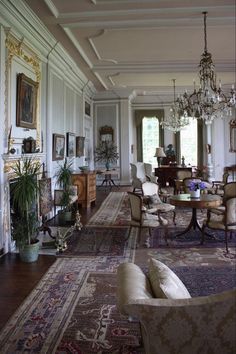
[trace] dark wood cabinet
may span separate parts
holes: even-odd
[[[72,182],[73,184],[78,186],[78,203],[82,205],[82,207],[88,208],[91,206],[91,202],[96,201],[96,172],[94,171],[87,171],[83,173],[73,173],[72,178]]]
[[[159,177],[158,178],[158,182],[161,187],[166,187],[166,183],[168,182],[170,187],[175,187],[175,183],[174,180],[177,179],[177,171],[181,170],[182,171],[191,171],[192,173],[192,167],[172,166],[167,165],[156,168],[155,169],[155,176]]]

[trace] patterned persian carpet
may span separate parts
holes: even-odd
[[[129,225],[130,217],[130,208],[127,192],[110,192],[109,194],[102,204],[101,208],[95,213],[86,225],[88,227],[92,226],[97,228],[102,227],[104,228],[109,227],[123,227]],[[173,223],[172,218],[172,213],[168,213],[162,216],[168,220],[169,243],[171,247],[179,248],[186,248],[200,246],[201,234],[198,230],[191,230],[186,234],[180,237],[175,238],[176,235],[187,227],[191,219],[192,213],[191,209],[185,208],[176,208],[176,227]],[[164,229],[162,227],[155,229],[150,244],[151,248],[167,247],[164,241]],[[215,240],[206,236],[206,239],[204,247],[218,247],[223,248],[225,247],[224,236],[224,232],[216,232],[215,233]],[[201,226],[204,219],[206,219],[206,210],[197,210],[197,218]],[[234,233],[232,241],[230,239],[229,247],[234,249],[234,254],[236,254],[235,250],[236,244],[236,234]]]
[[[101,206],[97,212],[93,215],[89,221],[86,226],[107,227],[111,227],[109,226],[115,227],[128,226],[130,218],[130,208],[129,203],[128,196],[126,192],[110,192],[109,194],[103,202]]]
[[[66,251],[57,256],[64,257],[71,257],[84,255],[85,256],[98,256],[123,257],[123,259],[127,259],[130,253],[130,250],[135,248],[136,236],[136,232],[134,229],[128,239],[128,233],[129,229],[124,227],[108,228],[102,227],[96,228],[93,227],[89,228],[84,228],[80,231],[75,231],[71,237],[68,242],[68,247]]]
[[[45,275],[38,285],[12,317],[0,334],[0,342],[1,354],[12,353],[36,353],[49,354],[53,353],[62,354],[68,353],[81,354],[103,353],[110,354],[132,354],[143,353],[139,347],[140,337],[139,324],[135,322],[129,322],[126,317],[119,314],[116,305],[116,269],[119,263],[115,258],[110,257],[109,262],[107,257],[77,257],[72,258],[59,258]],[[229,266],[221,267],[177,267],[173,265],[172,268],[187,286],[192,296],[207,295],[235,287],[235,268]]]
[[[0,354],[32,353],[51,354],[144,354],[139,344],[141,340],[139,322],[129,322],[126,316],[120,315],[116,305],[117,294],[116,271],[119,264],[126,261],[135,262],[146,272],[148,265],[148,260],[151,256],[161,261],[173,269],[187,287],[192,296],[197,296],[213,294],[236,287],[236,276],[235,259],[232,252],[226,255],[223,242],[216,241],[216,247],[202,246],[191,244],[193,236],[188,234],[183,244],[188,243],[188,247],[178,247],[173,239],[167,247],[163,236],[163,229],[159,228],[152,233],[151,248],[140,247],[135,249],[137,231],[133,230],[129,239],[126,241],[128,229],[126,225],[129,217],[128,199],[125,193],[116,192],[109,194],[102,207],[93,217],[91,222],[80,232],[74,233],[68,244],[68,250],[60,255],[28,297],[13,315],[0,333]],[[188,223],[192,213],[188,211],[183,213],[178,212],[179,216],[176,221],[182,226]],[[172,223],[171,228],[175,229]]]

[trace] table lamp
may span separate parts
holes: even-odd
[[[158,167],[160,167],[162,158],[167,156],[165,154],[165,153],[162,147],[158,147],[157,149],[156,147],[156,151],[154,157],[157,157]]]

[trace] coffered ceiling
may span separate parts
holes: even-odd
[[[207,20],[207,36],[208,50],[212,55],[218,77],[227,88],[235,81],[235,0],[200,0],[194,1],[182,0],[58,0],[24,0],[38,16],[54,36],[67,50],[81,69],[92,82],[98,91],[106,91],[115,93],[121,96],[123,91],[130,92],[135,91],[139,95],[156,95],[162,100],[162,95],[173,94],[172,78],[176,79],[177,93],[192,88],[193,80],[198,81],[198,65],[204,49],[204,42],[203,11],[208,11]]]

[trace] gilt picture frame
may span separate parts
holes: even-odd
[[[73,157],[75,156],[76,148],[76,143],[75,134],[73,133],[67,132],[67,157]]]
[[[80,157],[84,156],[84,147],[85,137],[77,136],[76,139],[76,157]]]
[[[58,160],[62,160],[64,159],[65,149],[65,136],[60,134],[53,134],[53,144],[52,159],[53,161]]]
[[[16,126],[24,128],[35,129],[37,128],[37,103],[38,87],[38,83],[34,81],[22,73],[17,75],[17,85],[16,108]]]

